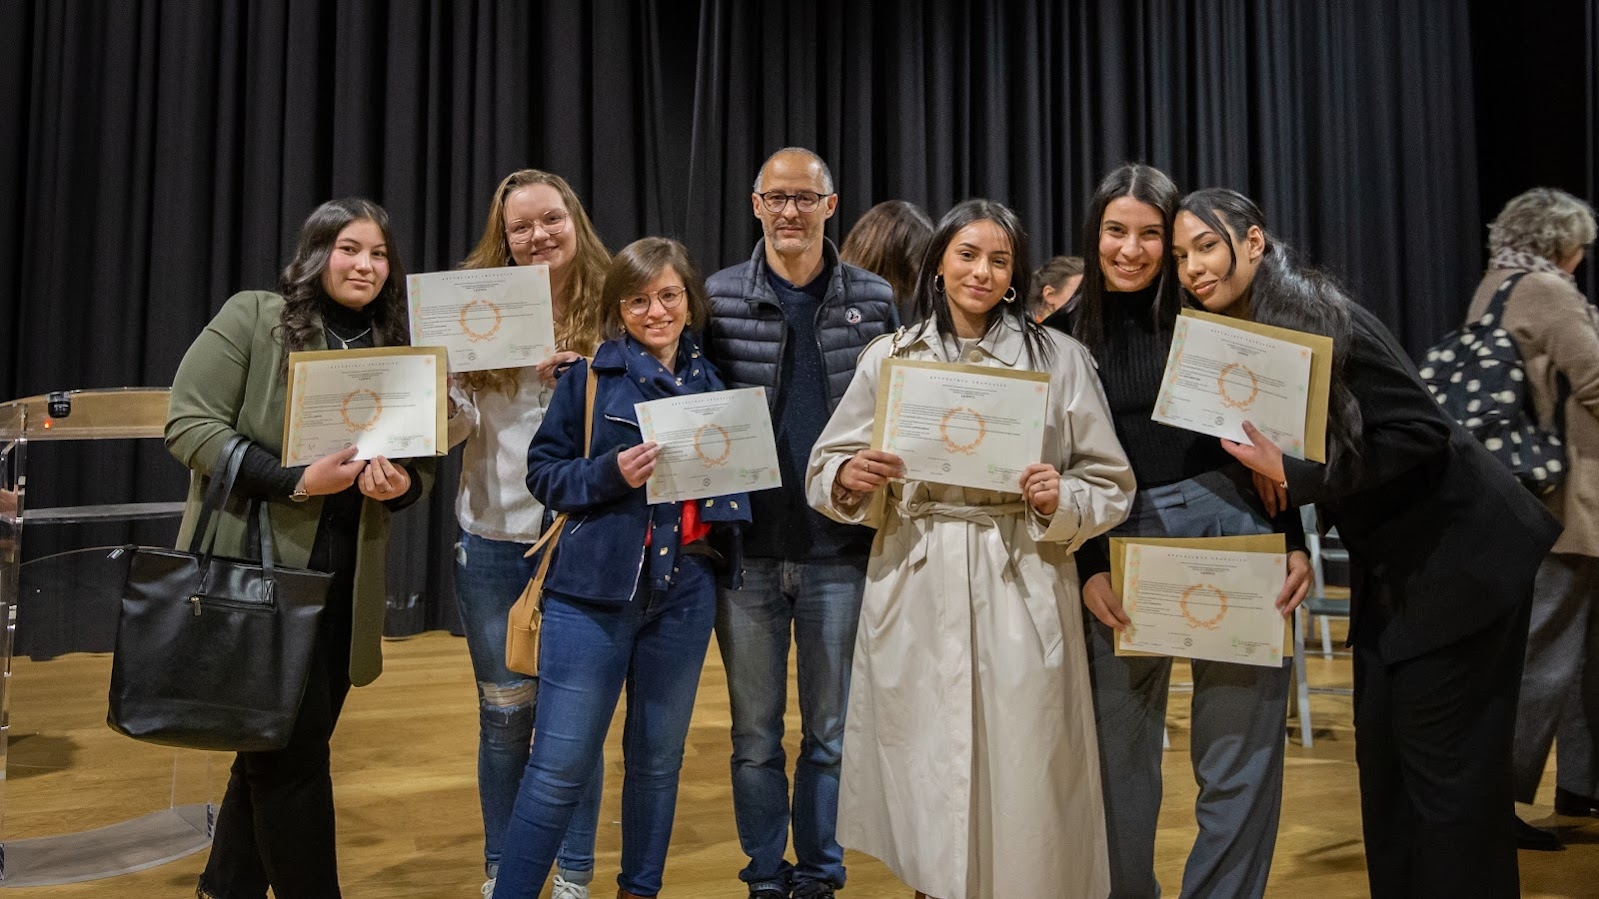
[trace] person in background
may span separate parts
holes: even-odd
[[[551,510],[572,516],[553,556],[544,587],[540,673],[533,745],[504,841],[495,897],[529,899],[539,895],[577,805],[582,801],[624,686],[628,699],[623,733],[622,844],[618,899],[644,899],[660,893],[672,827],[685,742],[716,612],[713,531],[723,530],[730,557],[737,558],[737,530],[749,520],[749,502],[743,494],[649,505],[644,488],[660,457],[659,445],[641,440],[636,403],[719,390],[724,386],[688,331],[708,315],[703,286],[681,243],[663,238],[644,238],[623,248],[612,261],[601,298],[604,341],[590,363],[578,362],[562,379],[528,451],[527,488]],[[586,391],[590,377],[596,380],[591,449],[585,454]]]
[[[1223,448],[1295,503],[1313,503],[1349,549],[1353,572],[1350,641],[1354,648],[1354,708],[1364,842],[1369,884],[1373,897],[1449,896],[1512,897],[1520,894],[1512,814],[1512,744],[1534,575],[1561,530],[1558,522],[1474,437],[1440,409],[1408,356],[1376,317],[1348,299],[1330,280],[1291,261],[1287,248],[1270,235],[1258,205],[1235,191],[1212,188],[1184,198],[1174,224],[1173,263],[1184,287],[1210,312],[1331,337],[1334,345],[1325,463],[1286,457],[1270,439],[1246,422],[1247,444],[1222,440]]]
[[[806,506],[803,477],[811,449],[853,376],[858,355],[871,339],[894,330],[898,321],[891,287],[879,276],[844,262],[822,232],[837,203],[831,172],[815,152],[793,147],[777,151],[760,167],[750,200],[764,233],[748,261],[713,274],[707,284],[713,314],[706,333],[708,352],[731,388],[763,387],[770,407],[783,487],[754,493],[753,523],[745,541],[742,589],[724,587],[719,594],[716,634],[727,674],[731,713],[733,806],[741,846],[750,861],[739,874],[754,899],[829,899],[845,882],[844,854],[835,837],[839,769],[850,669],[871,534],[867,529],[833,523]],[[791,802],[783,738],[791,644],[796,658],[801,736]],[[792,822],[795,862],[784,859]]]
[[[879,275],[890,284],[898,307],[900,321],[912,321],[913,293],[916,270],[932,232],[932,220],[919,206],[903,200],[890,200],[875,205],[859,219],[846,237],[839,251],[841,261]]]
[[[1073,561],[1074,549],[1123,520],[1132,498],[1134,481],[1088,352],[1074,340],[1033,323],[1024,311],[1030,273],[1024,232],[1010,208],[975,198],[957,205],[942,219],[919,269],[917,294],[920,324],[875,341],[861,355],[854,379],[811,454],[806,485],[811,505],[838,521],[875,527],[853,667],[851,702],[844,743],[839,826],[840,842],[876,856],[922,897],[989,899],[1020,897],[1104,897],[1110,889],[1087,657]],[[993,459],[1021,471],[1013,486],[988,491],[905,478],[900,456],[870,448],[881,364],[889,357],[1048,373],[1049,383],[1040,461]]]
[[[269,887],[278,899],[336,899],[339,895],[329,742],[351,685],[367,685],[380,674],[389,517],[423,497],[433,477],[433,459],[357,459],[354,445],[299,468],[281,465],[289,352],[403,345],[409,342],[402,273],[386,211],[366,199],[352,198],[323,203],[303,223],[294,257],[282,273],[278,292],[245,291],[230,298],[186,353],[174,377],[164,438],[169,451],[193,472],[178,546],[190,541],[205,485],[225,444],[236,434],[250,439],[235,493],[266,501],[280,564],[332,573],[296,723],[288,744],[280,750],[236,753],[214,828],[211,850],[197,889],[199,899],[265,899]],[[214,551],[244,559],[256,553],[245,506],[231,504],[220,511]]]
[[[1248,471],[1209,437],[1152,421],[1178,311],[1177,281],[1168,262],[1171,224],[1180,196],[1169,176],[1148,165],[1126,164],[1108,174],[1090,201],[1082,237],[1097,252],[1072,311],[1047,320],[1068,329],[1094,354],[1116,429],[1139,485],[1128,519],[1109,534],[1120,537],[1206,537],[1285,533],[1289,560],[1276,605],[1287,616],[1302,602],[1314,578],[1297,509],[1268,510]],[[1190,757],[1198,794],[1193,813],[1199,829],[1183,870],[1181,896],[1263,896],[1273,858],[1281,805],[1290,663],[1273,667],[1194,659]],[[1108,833],[1113,897],[1156,897],[1161,891],[1155,872],[1155,843],[1162,796],[1162,761],[1172,657],[1117,655],[1115,634],[1132,623],[1112,585],[1107,541],[1090,541],[1078,555]]]
[[[1515,800],[1533,803],[1553,742],[1557,747],[1556,813],[1585,818],[1599,810],[1599,764],[1594,751],[1594,733],[1599,731],[1599,317],[1577,288],[1573,274],[1597,234],[1592,210],[1584,201],[1557,189],[1535,188],[1511,199],[1489,227],[1490,264],[1467,312],[1468,322],[1482,317],[1501,286],[1513,275],[1523,274],[1510,291],[1500,325],[1512,335],[1524,361],[1530,394],[1540,423],[1549,427],[1562,417],[1568,457],[1564,483],[1543,498],[1547,508],[1562,521],[1565,529],[1537,573],[1518,707],[1514,752]],[[1522,849],[1555,849],[1562,845],[1554,833],[1532,827],[1517,819],[1517,836]]]
[[[455,515],[462,532],[456,555],[455,588],[479,697],[478,785],[484,828],[485,895],[492,894],[505,831],[529,751],[538,681],[504,667],[508,612],[533,573],[524,555],[542,528],[544,509],[526,489],[527,448],[543,419],[560,371],[599,345],[600,292],[610,259],[576,194],[562,177],[528,168],[511,173],[495,189],[482,235],[461,268],[472,269],[533,265],[548,265],[558,352],[533,367],[469,372],[451,378],[450,445],[465,442]],[[594,846],[602,792],[603,753],[596,753],[591,787],[574,813],[557,864],[551,899],[587,899],[594,866]]]
[[[1035,321],[1042,322],[1058,310],[1066,308],[1079,291],[1085,269],[1085,262],[1081,256],[1055,256],[1034,274],[1032,291],[1028,299],[1028,311]]]

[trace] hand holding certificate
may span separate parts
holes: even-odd
[[[1257,538],[1221,538],[1146,540],[1113,538],[1113,569],[1131,625],[1117,633],[1117,654],[1157,654],[1265,666],[1281,665],[1290,634],[1275,603],[1284,582],[1286,561],[1280,534]],[[1277,551],[1267,552],[1216,548],[1215,542],[1239,540],[1275,546]]]
[[[294,352],[289,356],[289,386],[282,454],[284,467],[307,465],[321,457],[355,444],[357,459],[421,457],[441,454],[447,445],[445,403],[446,354],[442,348],[396,347],[359,350]]]
[[[782,486],[774,437],[764,388],[746,388],[675,397],[635,404],[635,409],[644,441],[657,443],[661,450],[653,473],[646,484],[648,504],[684,501]]]
[[[896,454],[903,460],[905,479],[1016,493],[1023,470],[1041,458],[1049,381],[1048,373],[959,364],[889,359],[883,362],[872,447]]]
[[[1324,462],[1327,388],[1332,352],[1331,339],[1186,309],[1176,320],[1171,348],[1152,420],[1247,444],[1243,423],[1248,421],[1282,448],[1285,455]]]
[[[450,371],[460,372],[532,366],[556,352],[548,265],[533,265],[409,275],[407,281],[412,345],[417,346],[440,346],[449,350]]]

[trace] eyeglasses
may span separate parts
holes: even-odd
[[[512,244],[523,244],[531,242],[533,238],[535,227],[541,226],[548,235],[557,234],[564,230],[570,217],[567,213],[552,212],[534,222],[520,221],[514,222],[506,230],[506,234]]]
[[[631,297],[621,301],[621,305],[628,314],[636,317],[645,316],[654,301],[658,300],[664,309],[669,310],[674,309],[680,305],[687,293],[686,288],[679,286],[667,286],[652,294],[647,294]]]
[[[811,191],[801,191],[797,193],[790,194],[779,191],[771,191],[760,195],[763,204],[768,211],[775,214],[783,212],[790,200],[794,202],[797,211],[803,214],[815,211],[822,199],[833,194],[821,194]]]

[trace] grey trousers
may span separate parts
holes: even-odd
[[[1199,793],[1194,813],[1200,829],[1184,870],[1181,896],[1259,897],[1264,894],[1279,825],[1290,669],[1194,660],[1193,724],[1190,756]],[[1107,824],[1113,897],[1158,897],[1161,890],[1154,871],[1154,846],[1162,793],[1162,746],[1172,659],[1114,656],[1114,632],[1085,610],[1088,645]],[[1269,533],[1272,529],[1242,472],[1214,472],[1181,483],[1138,491],[1131,516],[1113,535],[1197,537]]]
[[[1599,558],[1569,554],[1551,554],[1545,559],[1536,577],[1524,669],[1518,701],[1514,748],[1514,784],[1516,801],[1533,803],[1553,742],[1556,751],[1557,783],[1561,788],[1589,798],[1599,794],[1599,759],[1595,756],[1593,735],[1599,728],[1599,597]]]

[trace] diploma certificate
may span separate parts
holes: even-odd
[[[408,275],[407,280],[411,336],[413,346],[438,346],[448,349],[450,371],[460,372],[533,366],[556,352],[548,265],[535,265]]]
[[[1274,607],[1285,578],[1285,554],[1220,550],[1187,546],[1153,545],[1129,541],[1125,544],[1121,582],[1123,606],[1133,624],[1118,633],[1117,649],[1263,666],[1279,666],[1283,660],[1286,635],[1283,616]]]
[[[1171,347],[1152,419],[1158,422],[1247,444],[1242,423],[1247,420],[1276,443],[1286,455],[1301,459],[1322,454],[1307,454],[1306,440],[1313,351],[1309,346],[1226,324],[1212,316],[1181,315],[1175,323]],[[1325,416],[1325,399],[1320,405]]]
[[[688,395],[634,404],[643,440],[656,442],[661,449],[654,472],[646,483],[648,504],[676,502],[779,487],[781,483],[775,440],[764,388],[758,387]]]
[[[904,459],[906,479],[1019,494],[1021,471],[1041,458],[1049,382],[1048,373],[961,364],[892,359],[883,361],[873,429],[873,447],[894,453]]]
[[[358,448],[357,459],[422,457],[442,454],[446,448],[446,353],[442,348],[397,347],[354,350],[294,352],[289,356],[289,386],[282,454],[284,467],[304,466],[327,454],[354,444]]]

